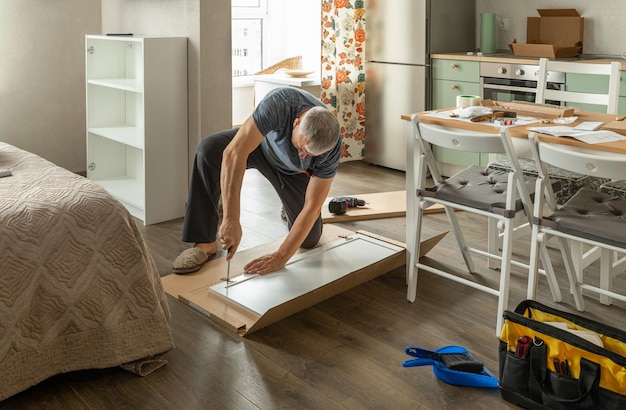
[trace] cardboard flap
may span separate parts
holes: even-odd
[[[509,46],[513,52],[515,56],[536,57],[546,57],[554,60],[562,49],[559,45],[548,44],[518,43],[511,43]]]
[[[581,44],[581,40],[583,37],[583,23],[582,25],[579,18],[547,17],[549,18],[542,18],[539,31],[539,40],[538,42],[546,44],[555,44],[558,40],[565,46],[573,46],[577,43]],[[554,28],[558,26],[558,30]]]
[[[536,44],[541,43],[541,39],[540,35],[541,31],[541,17],[527,17],[527,34],[526,43],[532,44]]]
[[[240,308],[236,305],[227,303],[221,298],[208,291],[209,286],[202,286],[198,288],[178,295],[178,299],[211,319],[217,324],[232,332],[243,336],[259,319],[259,316]]]
[[[523,44],[517,43],[513,43],[509,44],[509,48],[513,51],[514,55],[528,57],[545,57],[550,59],[570,57],[574,57],[582,52],[582,45],[577,45],[570,47],[564,47],[562,41],[559,41],[554,44],[535,44],[527,43]]]
[[[570,9],[537,9],[540,16],[545,17],[580,17],[580,15],[576,9]]]

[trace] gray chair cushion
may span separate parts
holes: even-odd
[[[554,188],[557,204],[562,205],[566,203],[579,189],[586,188],[592,190],[599,190],[602,184],[609,181],[609,179],[589,176],[581,174],[555,167],[549,164],[546,164],[549,177],[552,181],[559,183],[558,189]],[[532,160],[524,158],[519,158],[520,168],[525,176],[537,177],[538,173],[535,162]],[[511,171],[510,163],[505,159],[501,159],[489,163],[488,167],[498,170],[504,170]]]
[[[551,226],[559,231],[584,238],[621,247],[626,247],[626,199],[582,188],[563,207],[545,219],[552,222]]]
[[[506,193],[508,182],[508,172],[505,171],[482,167],[477,165],[472,165],[452,177],[449,178],[443,183],[436,187],[436,197],[441,199],[490,212],[502,214],[506,207]],[[531,195],[534,191],[534,184],[535,178],[527,178],[526,183],[528,190]],[[522,210],[522,203],[517,194],[516,198],[515,211]],[[512,217],[511,212],[507,217]]]

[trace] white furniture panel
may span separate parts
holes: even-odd
[[[402,250],[400,247],[369,237],[359,234],[350,237],[337,240],[305,253],[295,255],[283,269],[264,275],[241,275],[233,278],[232,282],[228,283],[224,282],[218,283],[210,287],[210,291],[233,302],[244,309],[260,316],[272,308],[322,287],[349,274],[378,262]]]

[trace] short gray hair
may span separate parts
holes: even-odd
[[[326,152],[333,148],[337,143],[339,137],[340,131],[338,120],[331,111],[324,107],[317,106],[308,110],[302,118],[300,125],[302,134],[307,140],[305,148],[312,155],[316,156]]]

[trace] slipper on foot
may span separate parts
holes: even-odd
[[[173,272],[177,274],[182,274],[191,273],[199,270],[202,265],[208,260],[209,256],[206,252],[196,247],[192,247],[184,251],[174,260],[173,265]]]

